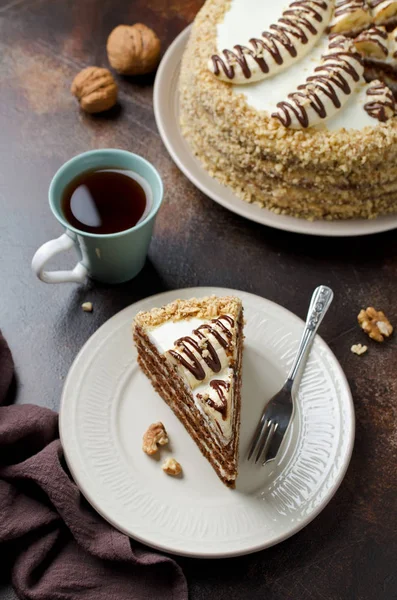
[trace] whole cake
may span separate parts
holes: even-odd
[[[397,94],[397,1],[387,0],[289,0],[207,0],[195,20],[183,59],[179,84],[181,124],[183,135],[210,175],[231,188],[241,198],[279,213],[310,219],[344,219],[356,217],[370,218],[397,211],[397,132],[396,107],[393,92]]]
[[[241,301],[233,297],[207,297],[200,299],[178,300],[166,306],[139,313],[134,320],[134,340],[137,347],[139,365],[151,381],[155,389],[176,414],[203,454],[209,461],[222,481],[229,487],[234,487],[237,475],[240,417],[241,369],[243,342],[243,311]]]

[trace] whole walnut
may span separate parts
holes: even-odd
[[[71,88],[72,93],[79,101],[81,108],[88,113],[97,113],[105,111],[113,107],[117,101],[117,86],[112,75],[108,69],[91,66],[84,69],[77,75],[73,81]]]
[[[131,26],[125,25],[118,25],[110,34],[107,41],[107,48],[108,58],[111,65],[118,73],[125,75],[140,75],[148,73],[154,70],[159,62],[161,45],[160,41],[154,31],[143,24],[138,23]]]

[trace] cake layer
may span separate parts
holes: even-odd
[[[204,455],[222,479],[232,486],[236,476],[236,465],[226,454],[222,454],[213,442],[208,438],[206,425],[201,416],[196,410],[188,405],[187,399],[180,388],[175,388],[169,384],[168,375],[166,376],[158,370],[155,362],[147,357],[143,350],[139,356],[139,365],[151,381],[156,391],[170,407],[188,431],[195,441]],[[185,402],[180,402],[182,397]]]
[[[208,430],[206,436],[211,438],[213,443],[218,447],[219,452],[223,452],[225,447],[228,452],[233,444],[234,435],[233,424],[231,424],[232,434],[226,443],[220,438],[218,429],[215,421],[206,419],[205,414],[200,409],[194,398],[182,380],[178,378],[177,389],[184,398],[183,402],[186,409],[195,414],[200,416],[200,421],[206,422]],[[151,343],[149,339],[138,329],[133,337],[140,354],[145,356],[145,361],[156,366],[156,372],[160,374],[167,382],[170,377],[173,378],[174,373],[167,363],[158,353],[156,349]]]
[[[236,143],[223,132],[218,137],[211,120],[205,125],[206,120],[202,117],[196,120],[192,116],[185,130],[185,134],[192,148],[210,174],[215,177],[222,183],[232,188],[239,197],[249,202],[254,202],[279,214],[286,214],[309,219],[318,218],[342,219],[358,217],[371,218],[378,215],[397,211],[397,162],[392,163],[379,151],[379,159],[372,165],[371,176],[365,176],[365,162],[361,162],[346,173],[342,169],[334,170],[331,162],[325,165],[307,163],[303,154],[300,165],[295,156],[289,164],[282,164],[279,156],[262,157],[253,144]],[[200,127],[201,135],[195,136],[196,127]],[[384,165],[387,160],[387,169]]]
[[[235,475],[228,472],[213,454],[212,449],[208,447],[200,435],[200,429],[197,429],[196,424],[192,423],[180,409],[175,401],[172,394],[164,383],[162,379],[157,380],[153,374],[149,365],[140,357],[138,360],[140,366],[145,375],[150,379],[155,391],[161,395],[163,399],[169,406],[183,425],[197,445],[203,455],[209,462],[214,469],[218,476],[224,484],[231,488],[235,487]]]
[[[138,351],[138,361],[142,369],[151,381],[155,389],[174,412],[183,424],[224,483],[230,487],[234,487],[237,471],[237,452],[239,440],[240,402],[236,402],[233,418],[232,428],[234,435],[226,447],[220,444],[216,435],[210,435],[208,424],[187,391],[182,380],[175,379],[175,374],[171,371],[168,363],[158,354],[156,349],[144,333],[136,328],[134,334],[134,338]],[[235,393],[239,401],[241,381],[240,374],[242,355],[242,345],[239,350],[235,372]],[[242,322],[238,324],[242,334]]]

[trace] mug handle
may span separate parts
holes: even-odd
[[[53,257],[60,252],[70,250],[74,245],[74,241],[66,232],[59,237],[49,241],[42,245],[36,252],[32,260],[32,268],[39,279],[46,283],[62,283],[67,282],[84,283],[88,272],[86,268],[81,262],[77,263],[73,270],[63,271],[48,271],[44,270],[46,263]]]

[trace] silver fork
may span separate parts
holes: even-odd
[[[276,457],[294,412],[294,401],[292,390],[298,374],[308,355],[313,341],[319,327],[333,299],[333,292],[329,287],[321,285],[314,290],[308,312],[305,327],[295,360],[282,389],[266,404],[252,439],[247,459],[248,461],[255,454],[255,464],[261,459],[263,465]]]

